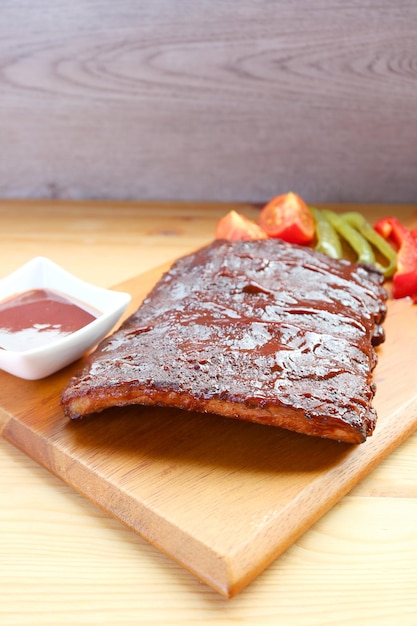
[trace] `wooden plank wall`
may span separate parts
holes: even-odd
[[[263,202],[272,195],[292,189],[311,202],[417,202],[417,3],[410,0],[297,0],[71,0],[1,0],[0,9],[0,197],[40,197],[128,199],[188,199]]]

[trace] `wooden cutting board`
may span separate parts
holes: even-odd
[[[25,381],[0,371],[0,427],[3,437],[111,514],[223,595],[230,598],[252,580],[341,498],[417,427],[417,389],[414,359],[417,352],[417,308],[406,301],[391,301],[385,326],[387,341],[379,350],[379,361],[374,376],[377,386],[375,403],[379,416],[375,434],[364,444],[355,446],[303,436],[278,429],[212,416],[158,408],[134,407],[110,410],[96,417],[73,422],[64,417],[59,404],[59,394],[68,379],[80,367],[80,362],[42,381]],[[138,306],[165,268],[160,268],[124,283],[118,287],[134,295],[128,314]]]

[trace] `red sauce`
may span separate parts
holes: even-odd
[[[87,311],[81,303],[76,303],[64,295],[49,289],[34,289],[17,294],[5,300],[0,303],[0,348],[8,350],[24,351],[44,345],[53,341],[62,336],[68,335],[85,326],[98,317],[97,313]]]

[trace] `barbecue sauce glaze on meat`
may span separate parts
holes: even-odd
[[[89,357],[83,370],[69,382],[60,398],[65,412],[71,419],[101,411],[109,407],[133,404],[171,406],[282,427],[302,433],[360,444],[373,432],[377,416],[371,404],[376,390],[371,375],[378,359],[374,347],[385,339],[381,324],[386,314],[386,294],[380,273],[344,260],[333,260],[309,248],[289,245],[276,239],[238,242],[218,241],[176,262],[157,284],[137,311]]]

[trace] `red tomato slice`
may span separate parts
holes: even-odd
[[[215,233],[215,239],[225,239],[234,241],[241,240],[263,239],[267,238],[267,235],[257,223],[234,210],[232,210],[217,222]]]
[[[308,244],[313,240],[315,229],[315,224],[313,216],[304,200],[296,194],[292,192],[291,192],[272,198],[261,211],[259,218],[259,223],[269,237],[279,238],[290,243],[299,244]]]

